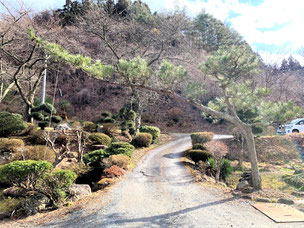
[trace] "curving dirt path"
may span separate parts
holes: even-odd
[[[304,223],[290,224],[277,224],[250,206],[250,203],[244,200],[237,199],[221,192],[210,188],[205,188],[198,183],[194,183],[191,175],[181,162],[182,152],[192,146],[188,135],[179,135],[171,142],[151,151],[133,171],[126,176],[126,178],[112,188],[106,195],[102,203],[96,202],[93,207],[73,212],[62,219],[43,225],[43,227],[304,227]]]
[[[161,146],[149,152],[139,165],[120,182],[113,186],[102,198],[97,200],[92,204],[83,206],[83,209],[74,211],[62,218],[56,218],[51,222],[43,225],[42,227],[79,227],[83,228],[90,227],[213,227],[304,227],[304,223],[277,224],[250,206],[250,202],[232,197],[228,194],[224,194],[219,190],[211,188],[207,188],[193,181],[193,178],[181,161],[182,152],[189,148],[191,144],[189,135],[182,134],[178,134],[172,142]],[[215,136],[221,138],[228,136]]]

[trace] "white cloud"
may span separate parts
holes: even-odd
[[[286,54],[286,52],[292,53],[296,50],[304,46],[304,29],[301,28],[304,23],[304,13],[303,9],[304,5],[304,1],[298,0],[264,0],[264,3],[257,6],[253,6],[245,3],[241,3],[237,0],[209,0],[206,2],[198,0],[152,0],[145,0],[154,10],[159,10],[164,9],[169,11],[174,10],[177,6],[181,9],[186,8],[188,13],[192,16],[196,15],[203,9],[217,18],[223,21],[227,20],[247,41],[249,44],[260,43],[270,45],[284,46],[287,42],[293,44],[286,47],[282,50],[276,50],[276,53]],[[271,28],[277,25],[280,26],[285,26],[275,31],[260,31],[259,28]],[[230,11],[240,15],[229,20],[228,17]],[[154,9],[153,6],[158,6]]]
[[[291,56],[295,59],[303,66],[304,66],[304,56],[299,54],[291,54],[293,55],[287,54],[275,54],[268,52],[259,52],[259,53],[263,59],[266,64],[274,65],[278,65],[279,66],[281,64],[282,60],[287,59]]]

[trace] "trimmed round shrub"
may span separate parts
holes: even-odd
[[[103,112],[102,114],[101,112],[101,117],[102,115],[103,119],[110,118],[112,117],[112,114],[109,112]]]
[[[32,146],[27,146],[17,152],[13,158],[13,160],[33,160],[37,161],[41,160],[45,160],[53,164],[55,160],[56,157],[55,154],[52,149],[46,146],[42,145],[36,145]]]
[[[127,169],[130,163],[130,160],[128,156],[121,154],[117,154],[119,155],[111,155],[110,157],[110,161],[112,165],[116,165],[120,167],[120,168]]]
[[[92,122],[88,121],[84,121],[82,125],[83,125],[83,130],[85,131],[92,132],[96,131],[96,125]]]
[[[136,146],[137,147],[149,147],[151,145],[152,141],[152,135],[148,133],[138,133],[134,138],[132,142],[132,144]]]
[[[43,130],[48,126],[49,122],[47,121],[42,121],[38,123],[38,125],[41,129],[42,130]]]
[[[135,149],[134,146],[126,142],[113,142],[110,147],[106,149],[109,153],[110,155],[114,155],[121,154],[125,155],[129,157],[131,157]]]
[[[209,152],[205,150],[189,150],[186,155],[192,159],[190,160],[192,160],[196,163],[200,161],[206,162],[204,161],[207,161],[211,156],[212,158],[212,154]]]
[[[252,126],[252,133],[256,135],[260,134],[264,132],[264,128],[261,126],[255,125],[257,126]]]
[[[76,180],[77,176],[73,171],[67,170],[58,169],[50,173],[45,174],[39,181],[37,188],[44,194],[50,198],[53,204],[57,206],[59,204],[63,202],[69,192],[69,189],[75,180]]]
[[[57,124],[61,122],[62,120],[63,119],[59,116],[53,116],[52,115],[51,120],[53,123],[57,123]]]
[[[53,168],[52,164],[46,161],[40,161],[26,160],[24,161],[15,161],[7,164],[3,166],[0,170],[0,172],[1,180],[11,185],[25,188],[26,189],[31,190],[35,189],[37,182],[44,174],[48,172]]]
[[[127,128],[135,128],[135,122],[133,121],[127,121],[126,124]]]
[[[91,140],[93,144],[99,144],[109,146],[111,145],[111,139],[108,135],[101,133],[94,133],[96,134],[92,134],[89,136],[89,140]]]
[[[83,156],[83,159],[84,163],[85,163],[92,166],[99,166],[102,161],[102,159],[108,157],[109,155],[108,151],[100,149],[101,150],[96,150],[88,153]]]
[[[111,118],[105,118],[103,121],[103,123],[115,123],[115,120]]]
[[[33,108],[32,111],[33,112],[43,111],[50,114],[50,113],[55,114],[56,114],[56,110],[52,104],[48,103],[43,103],[45,104],[42,104],[38,106]]]
[[[23,147],[24,147],[24,143],[23,140],[19,139],[2,138],[0,138],[0,152],[16,152]]]
[[[190,135],[192,143],[192,145],[199,144],[203,144],[208,142],[212,140],[214,136],[214,133],[212,132],[194,132],[196,133],[191,133]]]
[[[35,120],[39,121],[43,121],[44,119],[44,115],[40,112],[32,112],[31,115]]]
[[[140,132],[147,133],[151,134],[152,136],[152,142],[155,142],[160,136],[160,129],[158,127],[150,126],[141,126],[140,128]]]
[[[14,114],[7,112],[0,112],[0,137],[6,137],[13,134],[18,133],[27,128],[27,126],[26,122],[23,121],[22,116],[21,116],[18,114]]]
[[[196,144],[191,148],[194,150],[207,150],[206,146],[203,144]]]
[[[43,134],[42,130],[38,129],[33,129],[26,138],[25,141],[28,143],[26,144],[38,145],[36,144],[41,145],[45,145],[46,143],[45,138],[44,140],[42,136]]]

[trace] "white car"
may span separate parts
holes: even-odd
[[[299,118],[301,119],[296,119],[292,121],[288,124],[285,125],[285,134],[296,133],[304,132],[304,118]]]

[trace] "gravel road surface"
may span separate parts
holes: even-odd
[[[57,221],[55,220],[50,223],[44,225],[43,227],[80,227],[84,228],[91,227],[247,227],[304,227],[304,223],[277,224],[252,207],[249,202],[244,200],[235,198],[218,190],[214,190],[203,186],[193,181],[193,178],[181,161],[182,152],[191,147],[190,136],[178,134],[172,142],[161,146],[149,152],[136,168],[121,181],[109,190],[102,203],[97,203],[92,207],[74,212]],[[227,136],[215,136],[218,138]]]

